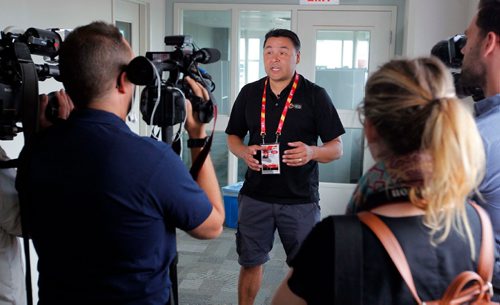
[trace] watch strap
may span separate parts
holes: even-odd
[[[188,139],[187,142],[187,147],[190,148],[195,148],[204,147],[207,142],[208,142],[209,138],[209,136],[208,136],[204,138],[192,139]]]

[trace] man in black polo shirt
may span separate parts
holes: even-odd
[[[234,104],[227,129],[229,150],[239,158],[243,159],[248,166],[244,184],[240,192],[238,228],[236,236],[237,250],[241,267],[238,288],[238,300],[240,305],[253,303],[260,288],[263,271],[262,265],[269,260],[269,252],[272,248],[275,230],[278,229],[289,263],[297,252],[303,240],[312,228],[320,220],[318,162],[326,163],[340,158],[342,154],[342,144],[340,136],[345,132],[335,108],[326,91],[295,72],[296,65],[300,62],[300,40],[294,32],[283,29],[274,29],[266,34],[264,44],[264,63],[267,76],[243,87]],[[243,143],[243,138],[249,132],[249,143]],[[317,146],[319,137],[324,144]]]

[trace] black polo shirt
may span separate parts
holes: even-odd
[[[324,89],[300,76],[297,88],[286,116],[281,135],[279,139],[281,160],[284,151],[291,148],[287,143],[300,141],[308,145],[318,145],[318,137],[323,142],[327,142],[342,135],[345,131],[335,108],[330,98]],[[319,184],[318,163],[312,160],[303,166],[297,167],[290,167],[281,161],[281,173],[276,175],[262,175],[260,171],[247,170],[241,193],[255,199],[267,202],[287,204],[299,204],[319,201]],[[247,145],[261,144],[260,124],[262,96],[266,77],[255,82],[245,85],[241,90],[234,104],[226,131],[230,135],[236,135],[243,139],[249,132],[249,140]],[[266,100],[266,132],[265,143],[274,143],[276,139],[276,129],[293,82],[293,77],[291,83],[276,97],[268,84]],[[254,157],[260,161],[260,153]]]

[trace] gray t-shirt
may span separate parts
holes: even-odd
[[[482,198],[474,198],[489,214],[493,226],[497,252],[500,253],[500,133],[498,129],[500,122],[500,94],[498,94],[484,99],[474,104],[475,115],[476,122],[483,141],[486,158],[486,169],[484,178],[479,187]],[[500,266],[497,266],[493,279],[493,285],[498,288],[500,287]]]

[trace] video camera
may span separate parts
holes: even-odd
[[[154,80],[146,85],[141,94],[140,109],[143,116],[143,120],[150,125],[155,125],[163,127],[171,126],[183,122],[186,116],[185,109],[185,98],[189,99],[192,104],[193,111],[197,116],[200,122],[207,123],[214,117],[214,105],[215,101],[212,93],[215,88],[212,77],[202,69],[198,67],[198,63],[207,64],[216,62],[221,58],[221,54],[219,50],[211,48],[196,49],[190,36],[177,35],[179,36],[165,36],[164,41],[167,46],[173,46],[175,49],[169,52],[147,52],[146,56],[153,64],[157,72]],[[206,88],[210,96],[210,100],[204,103],[201,98],[193,94],[191,89],[184,79],[185,76],[189,76]],[[163,73],[169,71],[169,78],[164,81]]]
[[[452,69],[460,69],[463,61],[463,55],[460,50],[466,45],[466,35],[458,34],[451,37],[446,40],[442,40],[432,47],[431,54],[437,57],[448,67]],[[464,97],[471,96],[475,102],[484,98],[484,94],[481,88],[470,86],[461,82],[461,73],[456,71],[452,71],[456,92],[458,97],[462,98]]]
[[[0,140],[12,140],[17,133],[24,132],[26,140],[35,132],[38,126],[39,103],[38,98],[38,81],[43,81],[50,77],[59,78],[59,69],[55,62],[62,39],[57,29],[44,30],[34,28],[30,28],[23,33],[0,32]],[[31,58],[31,54],[43,56],[46,64],[35,64]],[[18,126],[17,122],[22,122],[22,127]],[[53,113],[49,106],[47,112]]]

